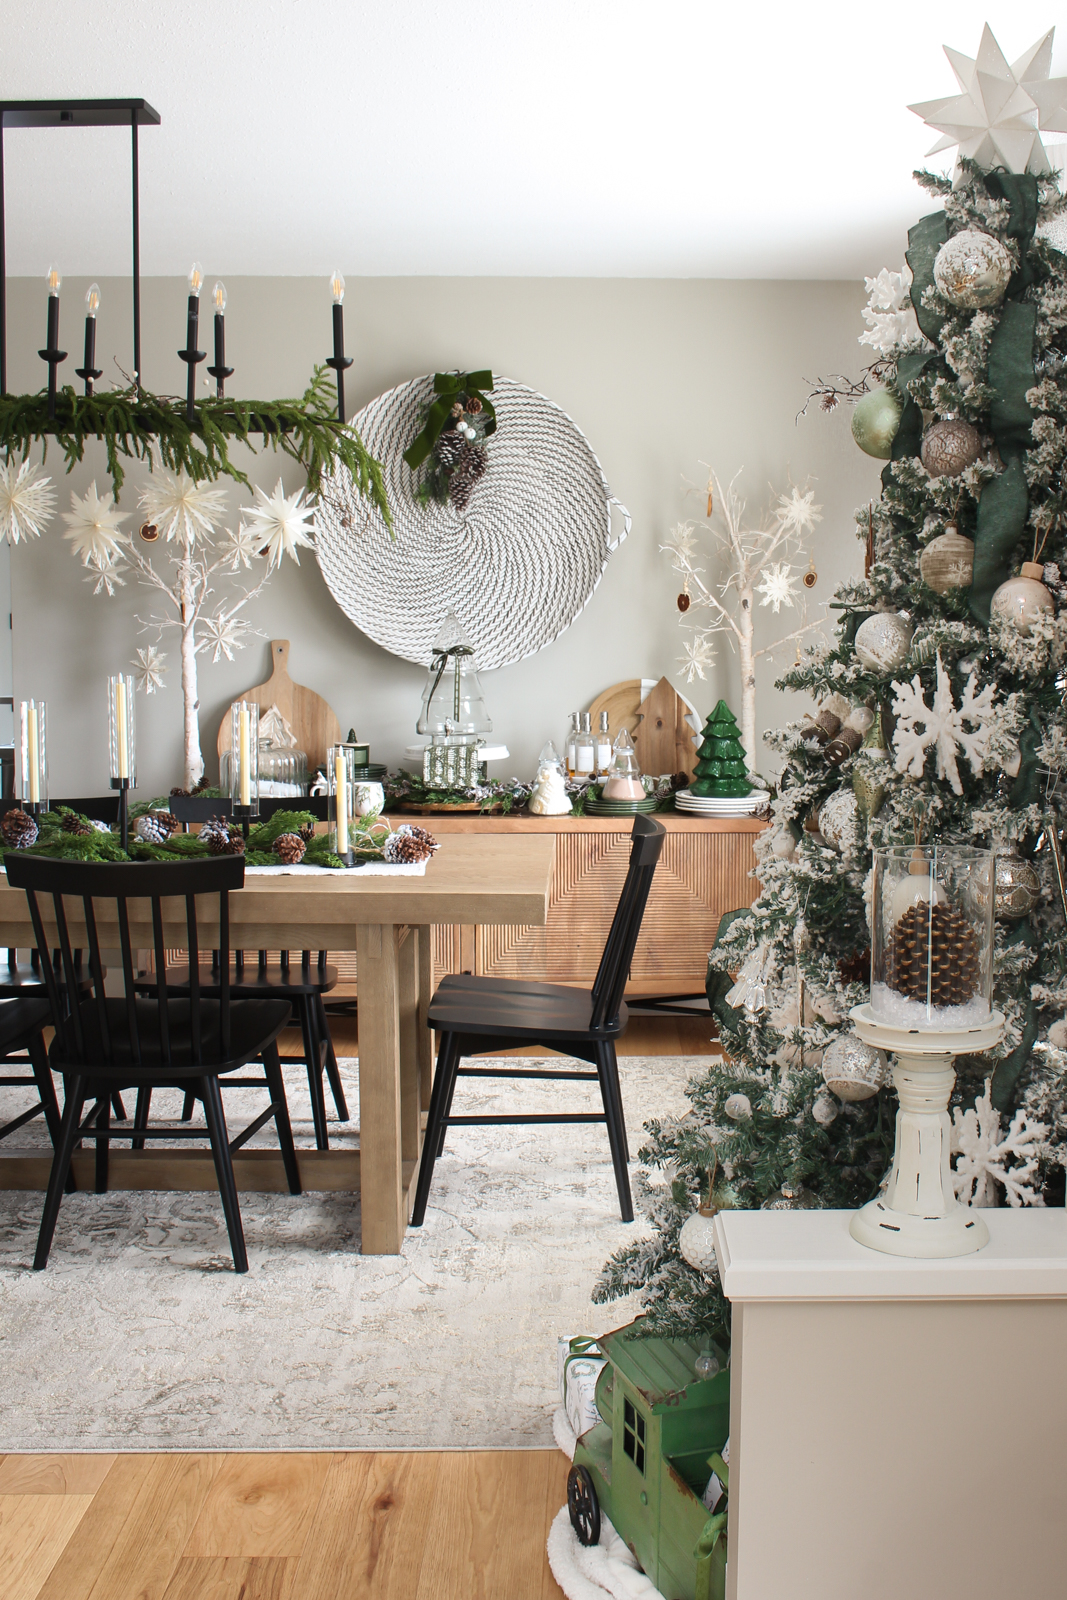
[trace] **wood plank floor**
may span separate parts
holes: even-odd
[[[476,1452],[75,1455],[10,1455],[0,1458],[0,1596],[6,1600],[466,1600],[558,1600],[562,1593],[551,1576],[544,1550],[549,1526],[565,1499],[566,1461],[559,1451]],[[707,1019],[635,1018],[618,1046],[622,1055],[702,1055],[716,1052]],[[358,1053],[355,1020],[335,1018],[331,1025],[338,1055]]]

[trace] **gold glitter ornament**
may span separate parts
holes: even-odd
[[[938,290],[957,308],[973,310],[993,306],[1003,298],[1013,272],[1012,258],[1005,246],[997,239],[976,229],[965,229],[949,238],[940,248],[934,262],[934,278]]]

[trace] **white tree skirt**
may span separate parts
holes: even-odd
[[[614,1600],[664,1600],[659,1590],[639,1568],[633,1555],[602,1512],[600,1540],[596,1546],[582,1546],[570,1523],[568,1508],[563,1506],[553,1521],[547,1541],[547,1553],[554,1578],[569,1600],[604,1600],[608,1595]]]

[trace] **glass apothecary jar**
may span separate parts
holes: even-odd
[[[931,844],[880,848],[874,851],[873,875],[871,1008],[877,1020],[895,1027],[925,1031],[959,1030],[981,1025],[991,1014],[994,925],[994,851],[965,846]]]

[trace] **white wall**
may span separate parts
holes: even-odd
[[[676,577],[657,543],[677,520],[701,514],[705,461],[725,479],[744,467],[742,483],[754,510],[787,482],[814,478],[825,516],[816,538],[817,602],[862,564],[852,520],[855,506],[878,493],[878,465],[855,449],[845,411],[794,420],[807,392],[806,377],[860,369],[861,286],[852,282],[406,278],[353,280],[346,301],[349,414],[391,385],[427,371],[488,366],[544,392],[572,415],[597,452],[613,490],[633,514],[633,532],[613,557],[591,604],[562,638],[537,656],[484,676],[495,736],[511,745],[513,771],[527,776],[546,737],[560,738],[568,714],[622,678],[668,676],[683,688]],[[63,540],[60,518],[39,544],[12,552],[14,695],[47,698],[53,793],[99,793],[107,784],[105,675],[128,664],[141,637],[135,617],[151,609],[148,592],[131,584],[112,599],[93,595]],[[310,552],[274,579],[254,615],[264,634],[231,663],[202,666],[201,735],[212,773],[216,731],[229,700],[267,675],[270,637],[290,638],[292,676],[327,696],[343,726],[370,740],[373,758],[394,764],[414,735],[423,670],[387,654],[354,629],[333,601]],[[227,355],[236,372],[228,387],[233,395],[270,397],[299,393],[331,342],[326,283],[300,278],[228,280]],[[150,278],[143,281],[143,382],[157,393],[183,391],[184,281]],[[140,792],[162,792],[181,778],[181,701],[177,655],[170,645],[168,688],[137,705]],[[45,299],[40,280],[10,279],[8,388],[19,393],[42,385]],[[117,377],[111,356],[132,367],[128,280],[103,280],[97,363]],[[54,444],[47,458],[59,481],[61,508],[95,476],[102,491],[106,480],[103,448],[93,444],[67,480]],[[738,709],[737,664],[725,644],[712,677],[687,691],[704,715],[721,694]],[[62,341],[71,353],[62,378],[80,364],[82,281],[64,283]],[[756,712],[761,730],[798,714],[804,702],[774,691],[774,670],[764,670]],[[248,464],[257,482],[299,485],[295,466],[269,454]],[[135,528],[138,468],[131,470],[121,502]],[[769,640],[776,619],[760,610],[757,626]]]

